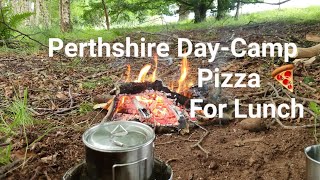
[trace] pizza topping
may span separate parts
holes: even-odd
[[[282,80],[283,79],[281,75],[279,74],[276,76],[277,80]]]
[[[286,71],[284,74],[285,77],[290,77],[291,75],[291,71]]]
[[[289,84],[289,80],[288,79],[284,79],[283,82],[284,85],[288,85]]]
[[[292,84],[288,85],[288,89],[292,89],[294,87],[291,85]]]

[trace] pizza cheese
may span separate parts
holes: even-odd
[[[272,72],[272,76],[280,83],[286,88],[290,91],[293,92],[293,71],[294,65],[290,64],[279,67]]]

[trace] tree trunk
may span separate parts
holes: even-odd
[[[40,27],[44,27],[48,28],[50,23],[49,14],[47,6],[45,1],[43,0],[36,0],[34,5],[35,15],[33,19],[35,25]]]
[[[237,0],[237,4],[236,9],[235,19],[238,20],[239,18],[239,13],[241,5],[241,4],[240,0]]]
[[[105,0],[102,0],[102,4],[104,9],[105,18],[107,30],[110,30],[109,15],[108,9],[106,5]]]
[[[217,15],[216,19],[219,20],[221,20],[224,16],[223,1],[224,0],[218,0],[217,3]]]
[[[202,3],[198,4],[194,7],[195,20],[195,23],[199,23],[204,21],[206,18],[206,13],[208,9],[208,7],[206,7],[206,5]]]
[[[72,30],[71,20],[70,13],[70,0],[60,0],[60,28],[62,32],[68,32]]]
[[[179,7],[178,13],[179,15],[179,21],[182,21],[187,20],[190,12],[188,9],[189,8],[185,5],[181,4]]]

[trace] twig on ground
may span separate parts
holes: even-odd
[[[303,101],[314,102],[318,104],[320,104],[320,100],[313,99],[301,97],[296,95],[296,94],[290,92],[286,90],[284,91],[286,92],[290,95],[295,98]]]
[[[79,108],[79,105],[77,105],[72,107],[66,108],[61,108],[63,109],[55,112],[53,113],[57,115],[58,114],[62,114],[66,112],[68,112],[77,108]]]
[[[318,90],[314,88],[313,88],[301,81],[299,81],[299,84],[312,91],[312,92],[316,92]]]
[[[8,171],[12,169],[16,166],[22,162],[22,161],[23,160],[20,159],[16,160],[6,165],[1,167],[0,170],[0,179],[1,179],[5,178]]]
[[[204,135],[200,138],[198,142],[193,145],[189,146],[192,148],[193,148],[197,147],[205,153],[207,158],[209,157],[210,152],[205,149],[201,146],[201,144],[205,137],[207,137],[207,136],[209,133],[209,131],[203,127],[198,124],[194,122],[193,123],[200,128],[205,131]]]
[[[74,100],[73,99],[71,91],[71,86],[69,86],[68,94],[68,96],[69,94],[70,104],[69,108],[73,107]]]
[[[278,90],[275,88],[273,84],[269,82],[268,84],[274,91],[276,95],[276,97],[280,97]]]
[[[2,143],[1,145],[0,143],[0,147],[5,147],[11,144],[9,143]]]
[[[274,118],[275,122],[277,122],[282,128],[286,129],[290,129],[293,130],[291,129],[306,128],[311,128],[316,126],[316,127],[320,126],[320,124],[311,124],[307,125],[295,126],[289,126],[285,125],[280,121],[279,116],[276,112],[276,117]],[[270,99],[273,104],[276,105],[272,97],[271,99]]]

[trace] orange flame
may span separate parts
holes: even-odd
[[[144,66],[140,71],[138,78],[135,82],[145,82],[145,79],[147,74],[151,67],[151,66],[152,65],[148,64]]]
[[[131,67],[128,63],[127,68],[127,74],[126,72],[127,77],[125,82],[130,82],[131,78],[130,76],[131,74]]]
[[[152,81],[153,83],[156,79],[156,76],[158,64],[158,57],[155,53],[154,58],[155,64],[155,68],[152,75]]]
[[[122,109],[123,104],[125,103],[126,99],[127,96],[122,96],[119,102],[118,103],[116,110],[116,112],[120,112]]]
[[[187,58],[185,55],[182,60],[181,73],[180,78],[178,82],[178,87],[177,92],[180,93],[183,89],[185,87],[185,83],[184,82],[187,76],[188,64]]]

